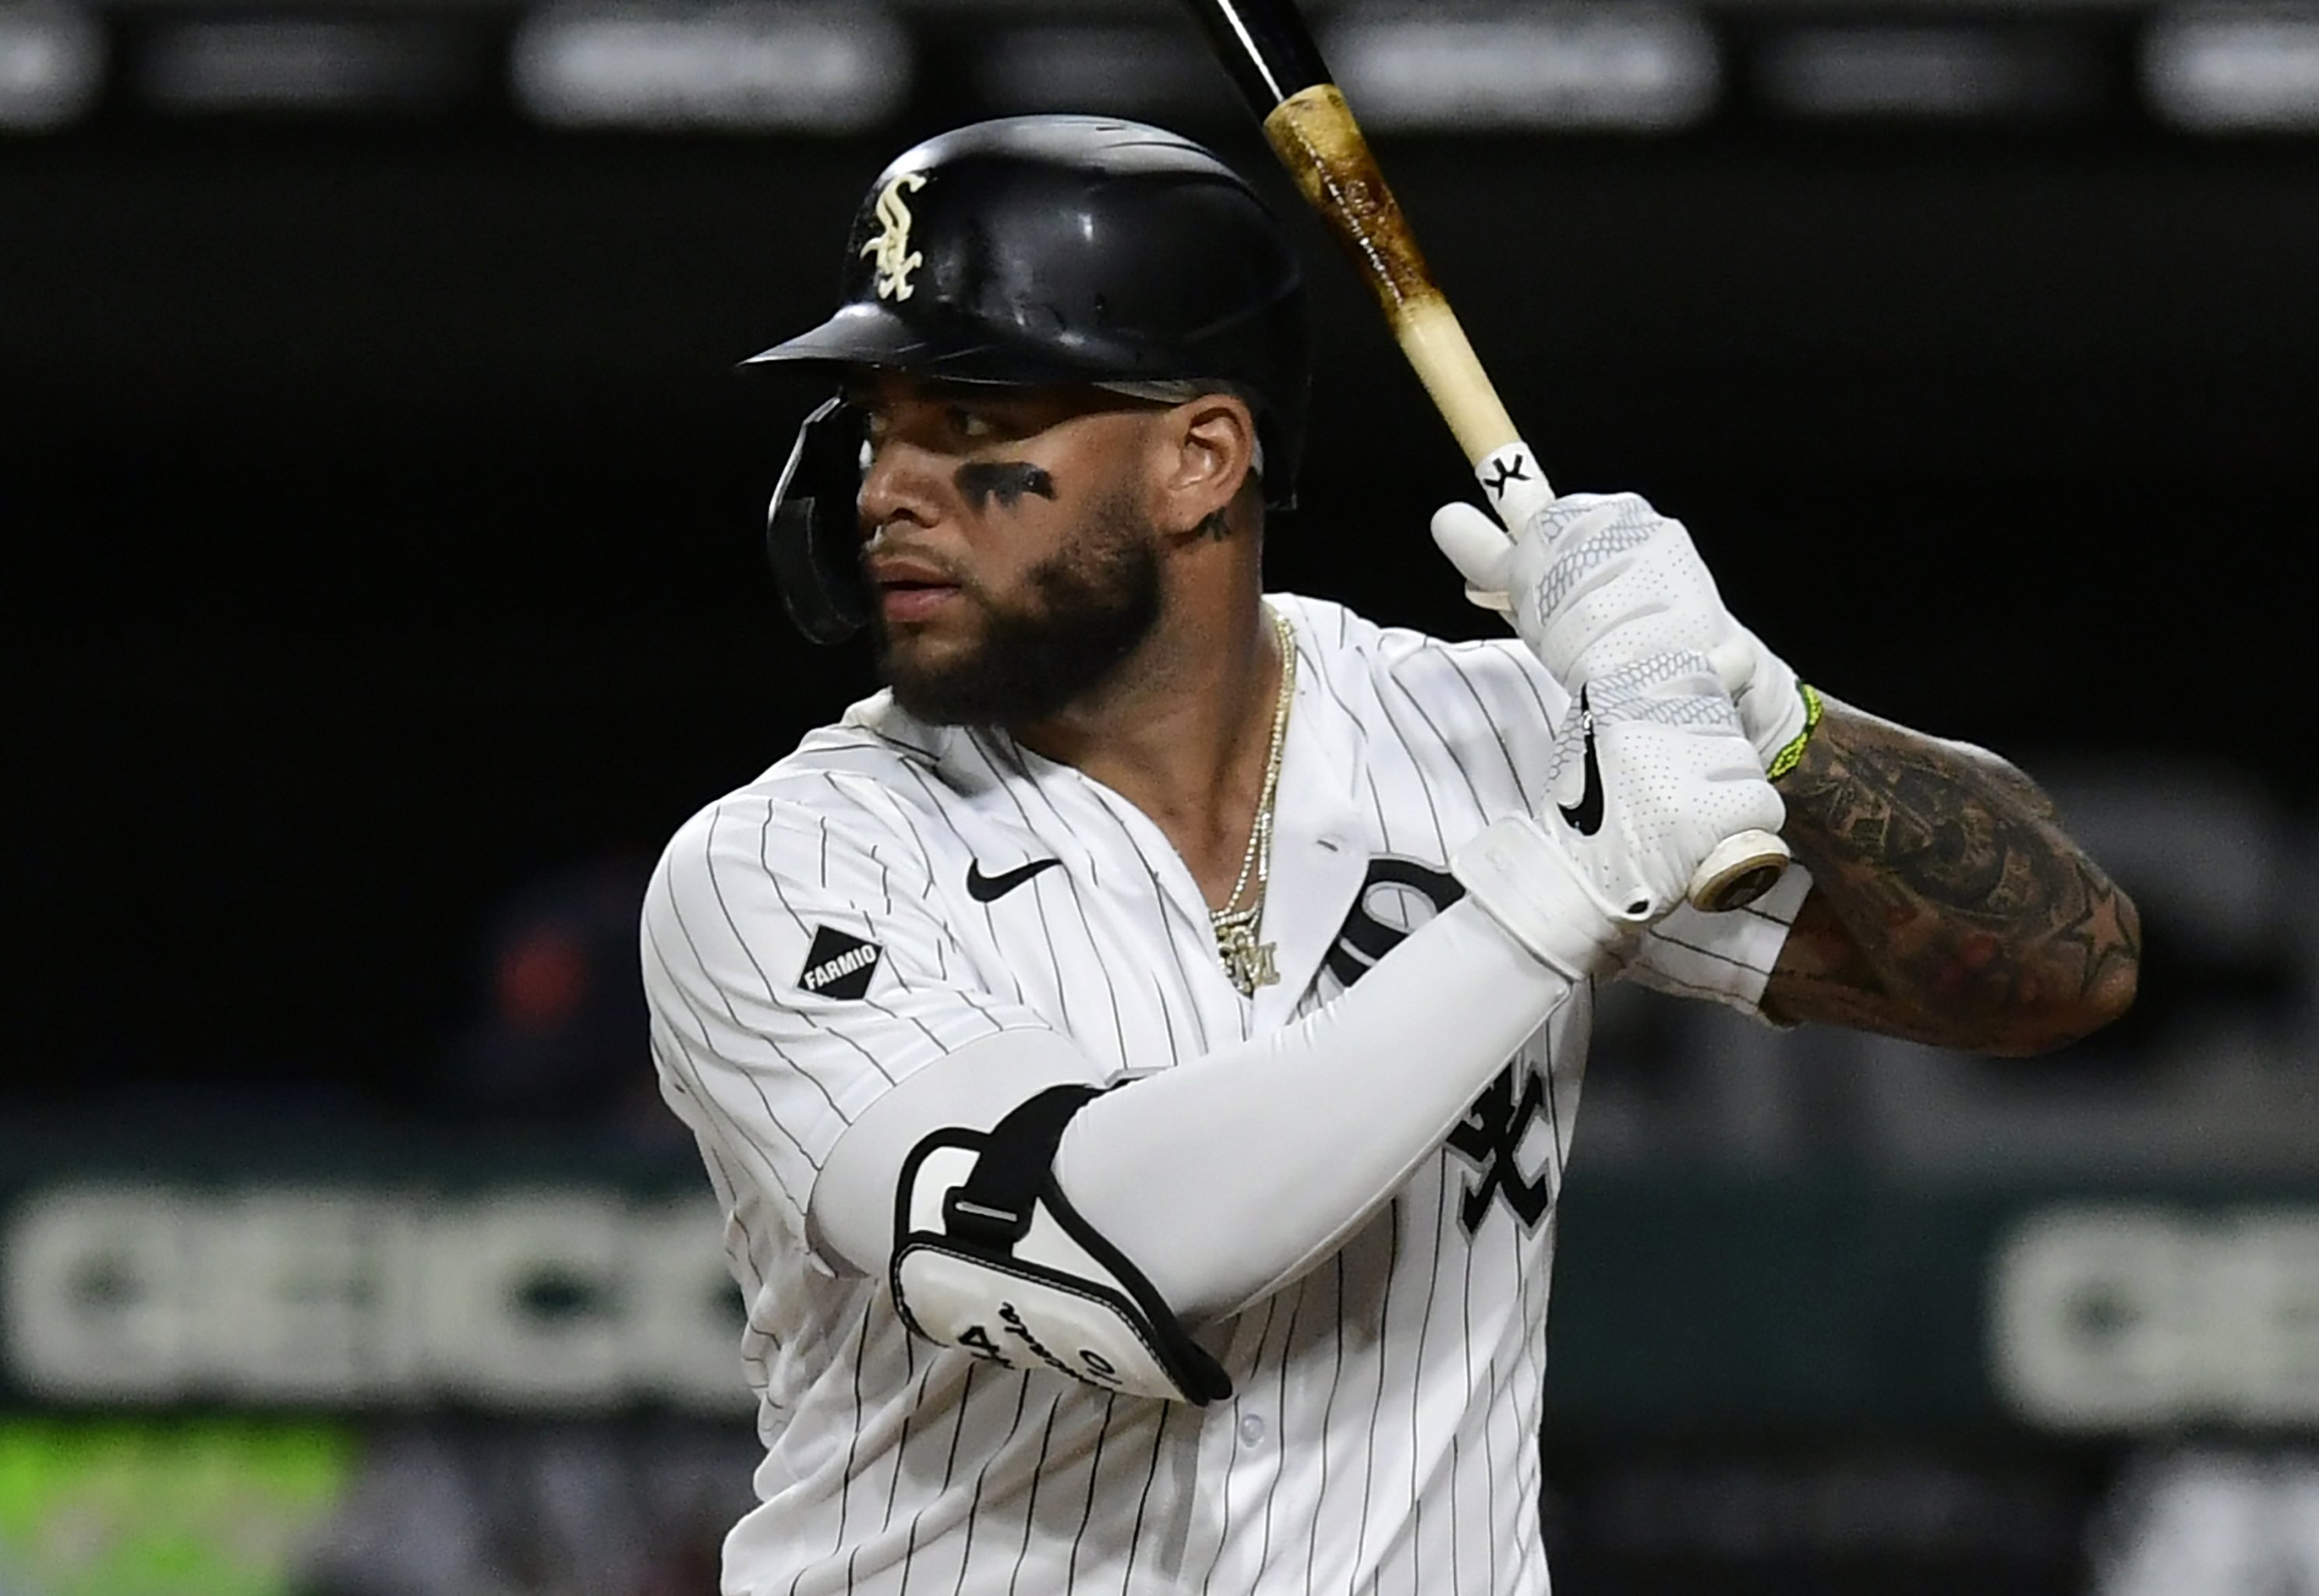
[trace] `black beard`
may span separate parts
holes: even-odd
[[[901,708],[927,725],[1014,726],[1046,719],[1107,680],[1149,636],[1160,616],[1162,597],[1159,558],[1148,530],[1125,503],[1099,505],[1071,546],[1033,567],[1026,579],[1033,600],[1024,608],[1004,607],[974,591],[961,595],[984,606],[984,637],[970,654],[937,669],[919,670],[897,653],[875,610],[879,667]]]

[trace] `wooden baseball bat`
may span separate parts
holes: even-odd
[[[1335,234],[1376,295],[1398,344],[1449,426],[1503,525],[1516,528],[1554,497],[1535,454],[1521,438],[1444,295],[1430,275],[1414,237],[1342,95],[1334,83],[1293,0],[1186,0],[1304,197]],[[1749,829],[1722,842],[1695,872],[1688,893],[1692,905],[1709,913],[1738,907],[1769,889],[1790,862],[1789,849],[1772,833]]]

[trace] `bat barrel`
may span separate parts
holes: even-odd
[[[1377,298],[1397,342],[1448,423],[1469,463],[1480,468],[1491,456],[1518,442],[1519,434],[1450,306],[1431,276],[1416,240],[1340,91],[1324,80],[1300,89],[1273,107],[1263,120],[1268,138],[1307,200],[1334,231]]]
[[[1246,4],[1241,0],[1186,0],[1189,9],[1208,35],[1213,49],[1259,119],[1295,93],[1328,81],[1331,76],[1297,9],[1291,4]]]
[[[1412,232],[1293,0],[1184,0],[1307,201],[1332,230],[1376,296],[1400,346],[1449,424],[1469,462],[1479,469],[1494,455],[1518,443],[1518,434],[1445,297],[1432,280]]]

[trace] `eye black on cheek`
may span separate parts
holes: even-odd
[[[994,497],[1003,508],[1014,509],[1027,492],[1052,500],[1057,497],[1052,477],[1043,469],[1026,462],[969,462],[959,466],[953,475],[953,485],[979,514]]]

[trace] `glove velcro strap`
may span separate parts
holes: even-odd
[[[987,1135],[962,1128],[941,1131],[919,1142],[905,1164],[899,1185],[891,1282],[897,1310],[914,1333],[1011,1369],[1046,1368],[1105,1391],[1205,1404],[1232,1393],[1230,1376],[1185,1330],[1146,1277],[1070,1206],[1051,1177],[1052,1155],[1071,1114],[1097,1091],[1090,1087],[1051,1087],[1014,1111]]]
[[[1548,835],[1540,823],[1527,815],[1503,816],[1456,850],[1450,861],[1451,872],[1492,919],[1543,963],[1575,982],[1587,980],[1603,963],[1606,953],[1646,922],[1645,916],[1607,901],[1584,877],[1573,859]]]

